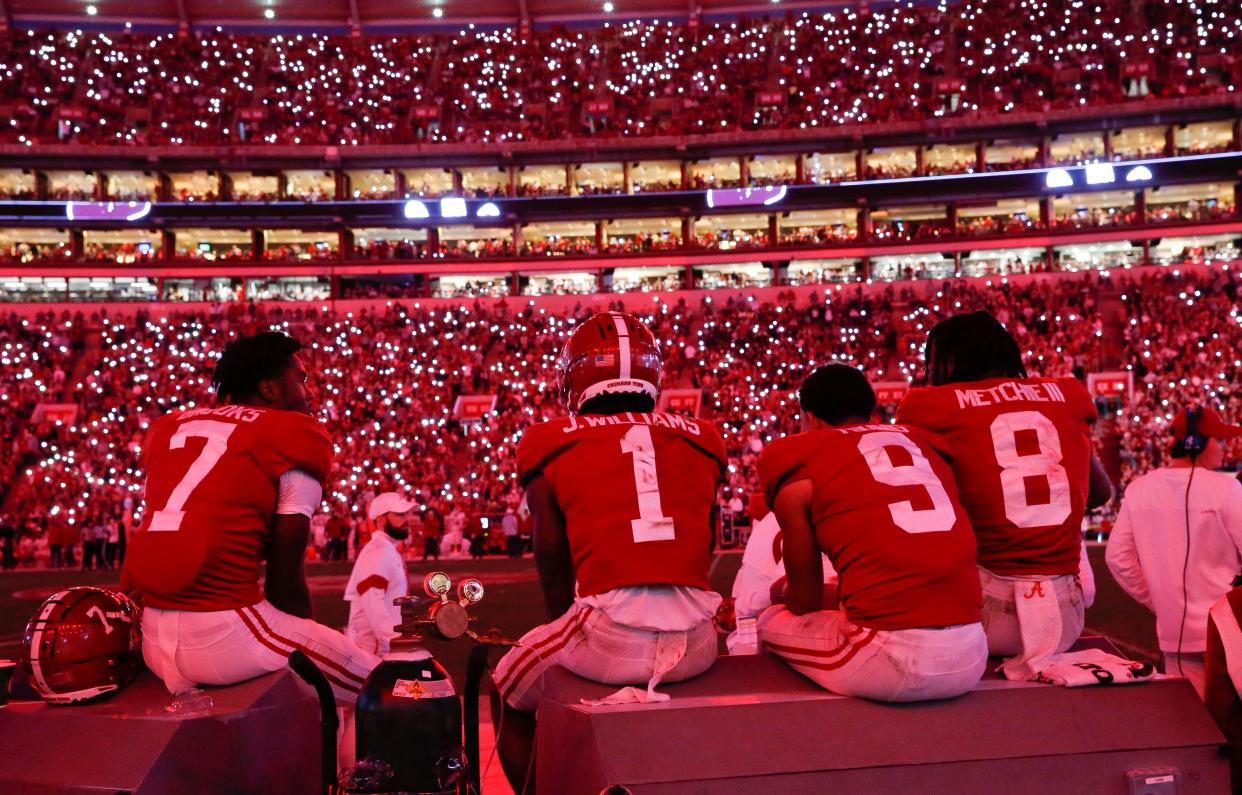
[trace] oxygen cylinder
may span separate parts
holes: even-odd
[[[348,791],[374,793],[458,793],[464,765],[461,704],[449,675],[423,646],[418,628],[429,623],[416,617],[418,598],[408,597],[396,600],[401,607],[402,623],[394,628],[399,634],[390,644],[391,651],[367,678],[356,705],[356,753],[359,764]],[[464,632],[466,618],[464,608],[452,602],[432,606],[432,624],[461,622]],[[435,615],[447,612],[461,615]]]

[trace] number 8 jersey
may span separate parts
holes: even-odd
[[[142,523],[130,543],[122,578],[123,587],[138,587],[149,607],[200,612],[227,610],[253,605],[261,600],[260,569],[277,501],[279,480],[288,470],[301,469],[325,485],[332,464],[333,446],[323,426],[312,417],[298,413],[241,406],[189,410],[163,416],[152,424],[142,448],[142,462],[147,474]]]
[[[707,589],[713,532],[711,520],[718,489],[727,465],[727,456],[720,433],[712,422],[667,414],[629,412],[615,415],[581,415],[544,422],[526,429],[518,448],[518,476],[523,487],[541,474],[549,483],[565,520],[579,596],[585,597],[628,586],[677,585]]]
[[[1088,492],[1091,454],[1090,427],[1098,415],[1086,388],[1073,378],[998,378],[915,389],[908,393],[898,408],[896,421],[930,430],[946,439],[963,504],[972,520],[979,545],[978,564],[996,574],[1053,576],[1078,573],[1082,525]]]

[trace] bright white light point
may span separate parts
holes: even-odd
[[[1051,188],[1070,187],[1073,183],[1072,178],[1066,169],[1058,168],[1050,169],[1046,174],[1046,187]]]
[[[443,9],[437,7],[433,9],[432,13],[433,17],[438,18],[443,18]]]
[[[447,218],[460,218],[467,216],[467,207],[464,199],[459,197],[447,197],[440,200],[440,212],[442,217]]]
[[[94,5],[89,5],[85,8],[88,15],[93,16],[97,15],[98,11],[97,7]]]
[[[1135,167],[1128,172],[1126,176],[1126,181],[1131,182],[1152,180],[1153,175],[1148,167],[1141,165]]]
[[[1085,169],[1086,179],[1088,184],[1107,184],[1115,181],[1115,174],[1112,165],[1107,163],[1094,163],[1086,165]]]
[[[477,210],[477,217],[499,217],[501,213],[498,206],[492,202],[486,202]]]
[[[612,13],[615,7],[612,2],[605,2],[603,5],[603,11],[606,13]]]
[[[270,20],[275,18],[275,13],[274,9],[269,8],[264,10],[264,17]]]
[[[404,210],[404,216],[409,219],[424,219],[430,217],[429,212],[426,206],[423,202],[416,200],[411,200],[406,202]]]

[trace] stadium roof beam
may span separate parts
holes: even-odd
[[[351,32],[351,34],[357,36],[361,34],[361,23],[357,0],[349,0],[349,12],[348,21]]]
[[[188,34],[190,27],[190,18],[186,4],[186,0],[176,0],[176,8],[178,16],[178,29],[180,34]],[[4,1],[0,0],[0,4]]]

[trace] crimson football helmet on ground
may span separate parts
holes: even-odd
[[[580,325],[573,333],[563,349],[558,362],[562,398],[570,411],[576,413],[587,400],[601,394],[645,393],[653,399],[658,398],[663,366],[662,356],[653,334],[637,317],[626,313],[608,312],[595,315]]]
[[[25,632],[22,664],[31,685],[46,702],[57,704],[88,700],[121,689],[132,681],[142,669],[140,608],[123,593],[100,587],[73,587],[50,596],[38,609],[27,625]]]

